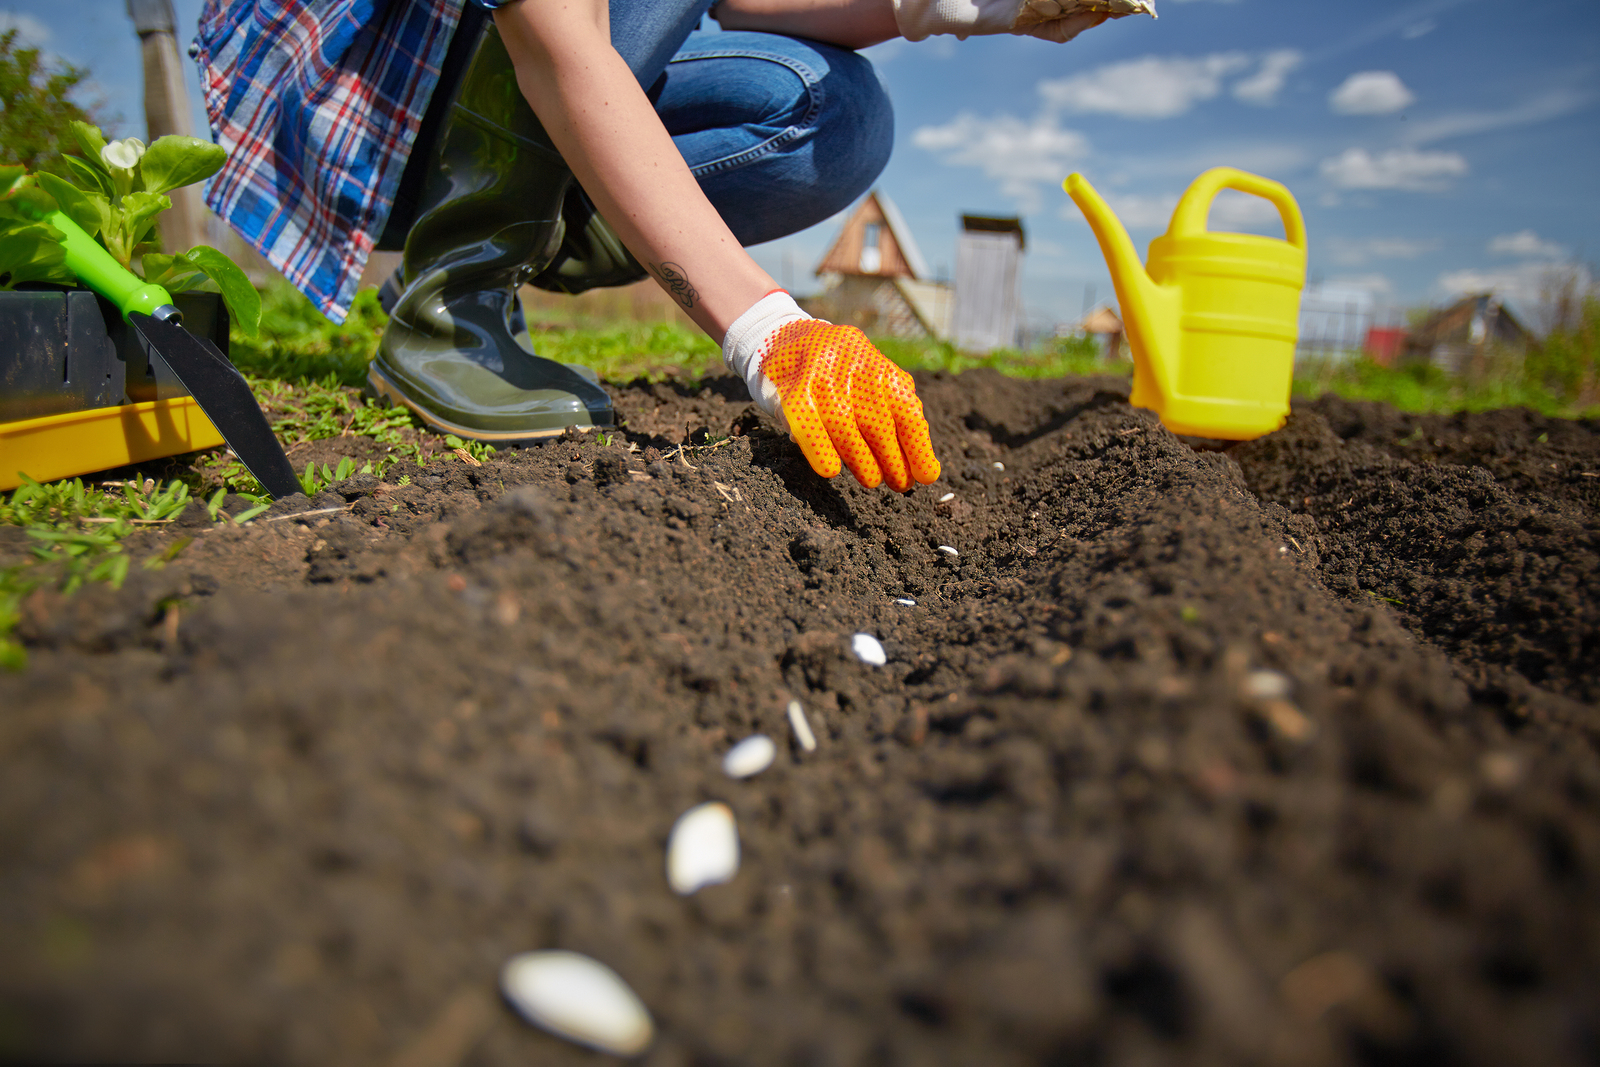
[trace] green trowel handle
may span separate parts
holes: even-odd
[[[45,216],[44,220],[62,232],[67,267],[87,286],[114,303],[126,318],[132,311],[154,316],[158,308],[173,305],[172,297],[163,287],[146,282],[132,271],[124,267],[104,248],[59,209]]]

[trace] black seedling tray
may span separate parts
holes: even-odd
[[[115,306],[90,290],[42,285],[23,290],[0,292],[0,423],[103,407],[180,397],[189,394],[158,355],[147,359]],[[191,333],[210,340],[226,355],[228,351],[229,316],[220,294],[192,292],[175,294],[174,301]]]

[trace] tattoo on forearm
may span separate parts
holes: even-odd
[[[669,294],[686,309],[693,309],[698,299],[698,293],[686,277],[681,266],[671,262],[664,262],[652,267],[653,271]]]

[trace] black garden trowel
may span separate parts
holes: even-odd
[[[275,499],[302,491],[294,470],[243,376],[210,341],[188,332],[170,294],[161,286],[148,283],[123,266],[65,214],[55,210],[45,220],[63,233],[67,267],[86,285],[118,307],[148,356],[159,356],[194,399],[243,464]]]

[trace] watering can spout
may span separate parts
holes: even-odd
[[[1149,358],[1136,361],[1133,404],[1148,407],[1145,396],[1155,389],[1164,394],[1172,392],[1170,362],[1176,358],[1177,322],[1181,293],[1151,280],[1124,226],[1082,173],[1072,173],[1064,183],[1065,190],[1083,212],[1101,248],[1111,274],[1131,349]]]

